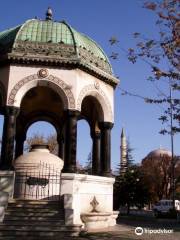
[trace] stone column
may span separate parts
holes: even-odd
[[[3,135],[2,140],[1,159],[1,164],[0,168],[3,169],[12,169],[12,162],[14,154],[14,144],[15,140],[16,124],[16,119],[19,112],[19,108],[12,106],[6,106],[4,112],[4,118]]]
[[[99,173],[103,176],[111,176],[111,130],[113,126],[113,123],[109,122],[102,122],[98,124],[100,125],[99,126],[101,131],[101,148],[100,165],[101,172]]]
[[[63,161],[64,159],[64,139],[62,135],[57,137],[58,147],[58,155]]]
[[[16,140],[15,155],[15,159],[19,157],[19,156],[23,154],[24,146],[24,142],[26,139],[26,135],[22,133],[21,135],[20,133],[16,136]]]
[[[77,169],[76,168],[76,156],[77,138],[77,118],[79,114],[79,112],[78,111],[68,110],[67,109],[66,116],[66,117],[65,136],[65,155],[63,172],[70,173],[75,173]]]
[[[92,152],[92,174],[95,175],[99,175],[100,173],[100,132],[95,132],[91,134],[92,138],[92,145],[93,143]]]

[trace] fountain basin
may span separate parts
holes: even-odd
[[[82,213],[81,215],[81,219],[84,224],[84,226],[87,231],[89,230],[98,229],[107,228],[116,224],[116,219],[118,215],[118,213],[111,212],[107,213],[99,212],[91,212],[89,213]]]

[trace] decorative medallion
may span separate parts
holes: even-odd
[[[99,82],[95,81],[94,84],[94,86],[98,91],[100,87]]]
[[[38,72],[38,76],[42,78],[44,78],[48,76],[49,74],[47,69],[40,69]]]

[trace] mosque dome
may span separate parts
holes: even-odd
[[[154,150],[149,153],[146,157],[147,158],[154,158],[167,157],[171,157],[172,155],[172,153],[166,149],[159,148],[159,149]]]
[[[150,152],[142,161],[142,163],[146,163],[144,162],[151,160],[155,160],[157,161],[162,159],[163,158],[171,158],[172,156],[172,154],[169,150],[161,148],[157,148],[159,149],[156,149]]]
[[[64,21],[59,22],[52,20],[52,16],[47,13],[46,20],[34,19],[28,20],[23,24],[7,30],[0,32],[0,51],[1,61],[10,61],[23,63],[40,64],[44,63],[49,65],[77,67],[102,78],[105,80],[110,80],[109,84],[116,86],[118,81],[113,75],[111,65],[105,53],[99,45],[89,37],[77,31],[67,23]]]

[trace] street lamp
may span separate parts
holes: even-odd
[[[169,78],[169,89],[170,95],[169,95],[170,113],[170,127],[171,145],[171,164],[171,175],[172,173],[171,181],[172,193],[173,209],[175,209],[175,170],[174,153],[174,140],[173,123],[173,110],[172,93],[172,80],[171,82],[172,77],[171,72],[167,72],[169,73],[160,70],[160,69],[154,66],[152,67],[153,71],[158,79],[163,76]]]
[[[172,158],[171,162],[172,170],[172,197],[173,205],[173,209],[175,209],[175,171],[174,154],[174,141],[173,124],[173,109],[172,96],[172,92],[171,77],[169,82],[170,92],[170,127],[171,143],[171,148]]]

